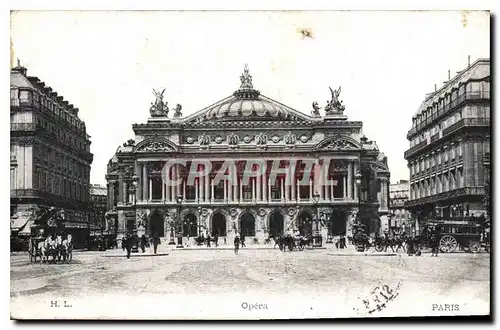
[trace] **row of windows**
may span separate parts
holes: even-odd
[[[59,126],[51,122],[37,117],[36,122],[38,126],[43,128],[48,131],[53,133],[57,138],[61,142],[68,144],[75,148],[82,150],[89,150],[89,145],[83,140],[79,138],[74,137],[72,133],[60,128]]]
[[[449,92],[445,93],[443,97],[439,98],[437,101],[430,105],[413,119],[413,127],[423,122],[433,115],[442,110],[461,96],[465,95],[467,93],[480,93],[484,94],[484,97],[489,97],[490,87],[490,83],[486,81],[479,82],[469,82],[465,84],[460,85],[458,89],[454,88]]]
[[[30,90],[22,90],[11,88],[11,101],[19,101],[20,105],[35,106],[42,109],[47,111],[51,111],[69,124],[76,127],[77,129],[85,131],[85,127],[84,123],[73,115],[70,111],[66,110],[60,105],[56,101],[49,97],[36,91],[34,92]]]
[[[440,165],[445,162],[450,160],[454,160],[462,156],[463,148],[463,143],[457,143],[459,144],[454,144],[442,149],[442,150],[430,155],[426,155],[425,157],[415,162],[410,165],[410,177],[424,171],[434,166]]]
[[[432,195],[441,193],[460,188],[464,187],[464,179],[462,169],[457,170],[453,170],[446,174],[441,174],[431,178],[411,185],[410,196],[411,199],[416,199]]]
[[[61,171],[70,175],[74,177],[83,179],[84,181],[88,181],[90,178],[90,168],[87,166],[79,162],[71,157],[67,156],[63,153],[59,152],[53,148],[49,147],[48,146],[45,150],[41,150],[40,153],[42,155],[44,164],[45,164],[51,167],[56,167],[56,170]],[[37,162],[41,160],[37,158]]]
[[[33,181],[35,188],[44,191],[58,195],[76,199],[84,201],[88,201],[88,192],[87,185],[81,182],[75,181],[61,175],[55,174],[47,171],[41,168],[37,168],[34,173]]]
[[[471,105],[464,107],[459,111],[455,112],[447,117],[442,119],[433,126],[410,140],[410,148],[424,141],[430,142],[429,139],[437,134],[439,134],[444,130],[464,118],[490,118],[490,107],[488,106]]]

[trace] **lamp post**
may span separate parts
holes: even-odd
[[[318,242],[318,230],[319,232],[318,224],[319,216],[318,212],[319,210],[318,205],[319,197],[320,197],[318,192],[316,191],[313,195],[313,200],[315,208],[315,214],[316,212],[314,219],[314,224],[313,243],[315,245],[321,245],[321,242]]]
[[[355,174],[355,181],[357,186],[358,208],[358,214],[357,212],[358,221],[361,225],[361,187],[362,177],[359,171]]]
[[[136,200],[135,195],[138,183],[138,178],[135,174],[132,178],[132,188],[131,188],[133,204],[134,219],[133,226],[133,230],[134,238],[137,238],[137,230],[138,232],[137,223],[136,202]],[[138,241],[137,239],[133,239],[132,252],[137,253],[135,252],[139,252]]]
[[[395,210],[393,209],[391,209],[389,214],[388,223],[388,230],[389,236],[391,236],[392,220],[395,216]]]
[[[178,195],[176,200],[177,204],[177,211],[178,223],[180,223],[180,212],[182,201],[182,196],[180,195]],[[175,222],[173,219],[170,228],[171,228],[170,233],[170,238],[169,245],[175,245],[174,234],[174,228]]]
[[[198,237],[201,237],[201,222],[202,212],[202,208],[200,207],[198,207]]]

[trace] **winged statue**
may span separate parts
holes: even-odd
[[[339,101],[339,97],[341,90],[341,85],[337,90],[333,90],[330,86],[329,88],[331,92],[331,96],[332,96],[331,100],[327,102],[327,107],[326,105],[325,110],[326,114],[330,114],[333,112],[343,112],[345,108],[345,107],[342,103],[342,101]]]
[[[168,116],[168,112],[169,110],[167,104],[169,102],[164,102],[163,99],[163,95],[165,91],[165,89],[164,89],[160,92],[153,89],[153,94],[156,98],[155,102],[151,104],[150,112],[152,117],[161,116]]]

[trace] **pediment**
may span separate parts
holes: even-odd
[[[165,139],[160,139],[154,138],[152,139],[147,139],[143,141],[136,145],[134,152],[175,152],[179,149],[175,144],[170,141]]]
[[[348,136],[343,136],[339,135],[325,139],[317,144],[315,147],[315,150],[320,150],[343,151],[348,151],[359,150],[360,146],[358,142],[352,138]]]

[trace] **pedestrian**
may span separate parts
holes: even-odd
[[[141,241],[140,245],[141,247],[142,253],[145,253],[146,243],[147,239],[146,241],[146,236],[143,234],[141,237]]]
[[[215,247],[218,247],[218,237],[219,239],[218,233],[215,233],[214,237]]]
[[[121,241],[122,250],[125,251],[126,247],[126,239],[128,238],[124,237],[123,237]]]
[[[131,253],[133,242],[132,238],[129,233],[129,235],[127,235],[126,243],[127,259],[130,259]]]
[[[160,240],[157,234],[155,234],[157,233],[153,234],[153,242],[154,254],[157,254],[157,248],[160,243]]]
[[[334,237],[335,245],[336,249],[338,250],[339,248],[340,238],[337,236]]]
[[[234,240],[234,250],[235,254],[238,254],[239,248],[240,240],[238,236],[236,236]]]
[[[211,247],[210,243],[211,245],[211,238],[209,233],[207,233],[207,240],[206,238],[207,242],[207,248],[210,248]]]
[[[240,240],[242,249],[244,247],[246,247],[245,242],[245,237],[242,233],[241,235],[241,239]]]

